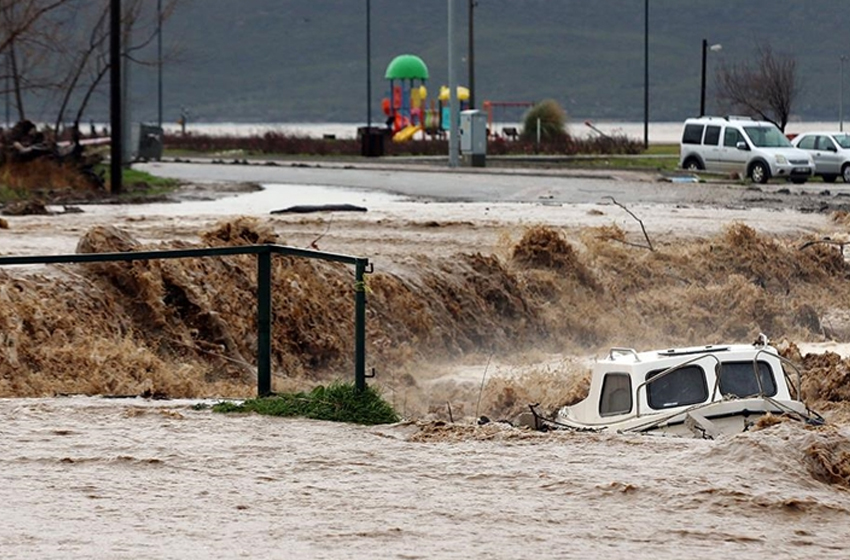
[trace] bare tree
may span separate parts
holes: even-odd
[[[48,14],[73,0],[0,0],[0,14],[2,14],[2,21],[0,29],[0,52],[5,51],[10,44],[15,42],[20,36],[26,34]]]
[[[732,65],[723,64],[717,72],[719,102],[731,112],[743,114],[771,122],[784,132],[790,116],[792,107],[800,92],[800,85],[797,75],[796,59],[775,53],[769,45],[759,45],[757,49],[757,59],[754,67],[745,62]]]
[[[5,70],[4,81],[11,82],[8,88],[14,95],[19,120],[26,119],[24,104],[24,93],[32,91],[43,91],[55,86],[49,73],[44,71],[50,59],[55,27],[49,15],[72,0],[0,0],[0,50],[5,56]]]
[[[75,123],[81,120],[90,101],[102,87],[110,67],[108,47],[110,0],[0,0],[0,52],[7,58],[6,71],[16,101],[18,118],[22,120],[26,117],[24,102],[41,103],[40,116],[52,119],[57,133],[69,114]],[[155,66],[156,60],[147,60],[137,55],[155,39],[159,22],[152,3],[141,0],[125,0],[122,11],[122,40],[125,62]],[[170,17],[180,0],[163,1],[162,22]]]

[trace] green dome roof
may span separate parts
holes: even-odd
[[[387,68],[385,75],[385,79],[427,79],[429,76],[427,65],[418,56],[406,54],[398,56],[391,61]]]

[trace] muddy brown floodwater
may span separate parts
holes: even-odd
[[[845,558],[850,535],[850,496],[845,488],[818,479],[817,449],[848,453],[847,430],[809,431],[790,423],[717,441],[574,433],[534,434],[493,425],[483,427],[395,426],[372,428],[295,419],[278,419],[252,415],[233,417],[192,409],[188,403],[79,398],[6,400],[0,403],[0,431],[4,444],[0,473],[3,522],[0,526],[0,545],[7,558],[359,558],[580,558],[629,557],[641,559],[716,558],[718,551],[736,558]]]
[[[849,222],[837,193],[793,192],[779,184],[759,193],[738,185],[719,185],[715,201],[707,185],[660,185],[654,177],[576,178],[550,175],[410,173],[372,167],[355,176],[348,169],[254,169],[242,175],[262,174],[264,190],[237,193],[233,185],[187,184],[176,202],[144,205],[85,205],[81,214],[5,217],[9,229],[0,229],[0,253],[10,255],[275,242],[367,257],[376,265],[368,280],[368,365],[378,371],[373,383],[406,419],[399,426],[363,427],[297,419],[215,414],[201,404],[253,395],[256,265],[249,258],[105,266],[10,267],[0,272],[0,556],[11,558],[403,558],[632,557],[637,559],[845,557],[850,543],[850,366],[843,350],[850,341],[850,270],[843,252]],[[749,341],[763,331],[804,368],[803,399],[830,422],[817,430],[789,422],[715,441],[587,433],[531,433],[500,422],[477,425],[478,416],[509,419],[535,401],[549,411],[583,395],[589,359],[613,346],[651,347]],[[334,379],[350,380],[352,345],[352,271],[335,265],[276,258],[274,269],[273,389],[303,389]],[[361,204],[368,213],[268,214],[293,204]],[[164,167],[163,174],[199,174],[198,168]],[[466,188],[471,195],[455,201],[445,193]],[[217,179],[240,174],[228,166]]]

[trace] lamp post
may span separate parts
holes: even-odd
[[[110,111],[111,131],[110,154],[110,186],[112,194],[120,194],[122,190],[122,158],[123,154],[122,107],[121,67],[122,63],[121,42],[121,0],[110,0],[110,7]]]
[[[702,39],[702,53],[701,76],[700,114],[700,116],[704,116],[705,114],[706,77],[707,55],[708,50],[715,52],[722,49],[722,45],[718,44],[714,44],[709,47],[706,39]]]
[[[157,124],[161,130],[163,123],[163,90],[162,67],[163,60],[162,57],[162,0],[157,0],[157,88]]]
[[[448,75],[449,89],[450,117],[449,140],[449,167],[453,168],[458,167],[459,161],[459,152],[458,123],[459,113],[458,108],[457,85],[455,71],[455,57],[454,46],[455,24],[455,0],[448,0]]]
[[[11,127],[11,115],[10,92],[10,81],[11,71],[10,56],[7,51],[5,59],[6,65],[5,94],[5,125],[7,129]]]
[[[371,134],[372,123],[371,102],[372,95],[371,70],[371,4],[370,0],[366,0],[366,63],[367,85],[367,134]]]
[[[839,84],[839,115],[840,131],[843,132],[843,123],[844,119],[843,114],[843,107],[844,97],[843,93],[844,75],[844,64],[847,59],[847,55],[842,55],[839,57],[840,61]]]
[[[477,5],[477,0],[468,0],[468,57],[469,91],[469,109],[475,109],[475,89],[474,66],[474,9]]]
[[[645,34],[644,41],[644,148],[648,150],[649,138],[648,128],[649,114],[649,41],[648,37],[649,33],[649,0],[645,0],[644,27]]]

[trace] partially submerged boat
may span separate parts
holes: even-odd
[[[588,396],[577,404],[563,407],[553,419],[544,418],[531,406],[533,426],[538,429],[560,428],[597,431],[606,430],[623,432],[664,434],[710,438],[746,431],[765,415],[786,416],[812,424],[823,424],[823,418],[809,409],[801,400],[801,370],[769,344],[766,336],[761,335],[754,344],[713,345],[638,352],[630,348],[613,348],[594,365]],[[787,373],[793,369],[793,378]]]

